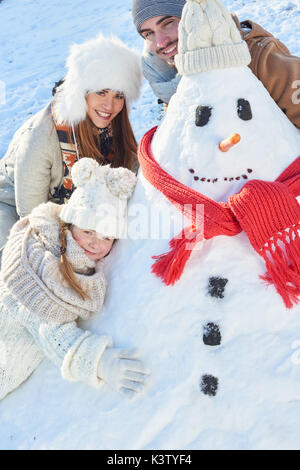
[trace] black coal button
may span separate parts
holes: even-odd
[[[205,345],[214,346],[220,345],[221,343],[221,335],[219,326],[215,323],[209,322],[204,326],[203,331],[203,341]]]
[[[225,287],[228,282],[228,279],[223,278],[219,277],[210,277],[209,279],[208,290],[209,294],[213,297],[219,298],[223,298],[224,297],[224,293]]]
[[[217,392],[218,388],[218,378],[215,377],[211,375],[203,375],[201,379],[200,388],[201,386],[201,391],[206,395],[211,396],[215,396]]]

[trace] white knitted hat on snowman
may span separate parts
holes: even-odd
[[[136,100],[139,96],[142,78],[140,59],[139,55],[135,50],[131,49],[117,37],[105,37],[101,33],[95,38],[87,41],[81,44],[72,44],[69,56],[66,63],[67,71],[63,84],[58,88],[54,99],[53,108],[55,119],[58,124],[75,125],[82,121],[86,118],[87,105],[86,104],[86,94],[99,91],[103,89],[109,89],[124,93],[128,110],[132,101]]]
[[[127,201],[133,193],[136,183],[136,177],[133,172],[125,168],[111,168],[109,165],[101,166],[93,159],[89,158],[82,158],[73,165],[72,170],[72,176],[73,182],[76,188],[73,193],[68,203],[64,205],[60,213],[60,217],[62,221],[72,224],[83,230],[94,230],[103,237],[122,238],[126,236],[127,205]]]
[[[183,10],[181,20],[179,24],[178,47],[178,53],[175,57],[175,65],[180,75],[188,75],[211,70],[232,67],[245,66],[250,63],[251,57],[246,42],[242,40],[241,35],[232,18],[230,13],[219,0],[187,0]]]

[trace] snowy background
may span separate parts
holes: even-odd
[[[143,41],[137,34],[131,20],[131,0],[1,0],[0,6],[0,158],[4,155],[14,133],[25,120],[44,106],[51,98],[51,91],[54,83],[64,75],[64,66],[70,45],[74,42],[81,42],[96,35],[100,31],[117,35],[129,45],[142,51]],[[251,19],[259,23],[284,42],[293,54],[300,55],[300,0],[287,1],[283,0],[225,0],[225,4],[232,11],[236,12],[240,20]],[[151,90],[145,82],[140,99],[132,111],[131,118],[137,139],[140,139],[144,132],[157,123],[160,112]]]
[[[136,33],[132,23],[130,10],[131,0],[88,0],[84,2],[80,0],[4,0],[0,2],[0,120],[0,159],[5,153],[8,145],[14,133],[25,120],[44,106],[51,98],[53,84],[65,74],[64,65],[70,45],[74,42],[81,42],[96,35],[100,30],[105,34],[115,34],[128,44],[142,51],[143,41]],[[0,449],[93,448],[101,448],[96,434],[102,424],[92,419],[92,410],[97,410],[98,402],[96,393],[89,392],[87,397],[89,405],[85,411],[84,402],[81,409],[76,410],[74,406],[79,404],[86,390],[84,385],[65,384],[64,388],[57,388],[59,372],[46,361],[41,366],[41,371],[33,376],[26,384],[0,404]],[[295,55],[300,55],[300,0],[287,2],[282,0],[256,0],[240,1],[228,0],[224,2],[230,10],[236,12],[240,20],[249,18],[259,23],[283,41]],[[131,119],[137,139],[141,138],[145,131],[156,124],[161,114],[161,109],[147,84],[144,83],[140,100],[133,106]],[[105,418],[108,422],[118,410],[108,399],[101,404],[107,411]],[[124,413],[129,418],[137,413],[133,404],[125,404]],[[61,399],[67,401],[63,415],[55,412],[56,407],[61,406]],[[47,380],[43,384],[39,380],[39,375],[44,373]],[[107,440],[113,448],[114,436],[108,436]],[[65,395],[59,396],[60,391],[71,394],[68,400]],[[158,415],[156,423],[158,427],[162,421]],[[240,440],[240,447],[244,448],[248,446]],[[80,420],[73,419],[75,410]],[[142,330],[142,325],[137,324],[137,331]],[[147,410],[150,417],[152,410]],[[116,335],[122,336],[119,330]],[[145,448],[143,442],[140,448]],[[166,430],[165,438],[169,435]]]

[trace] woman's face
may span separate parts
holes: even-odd
[[[123,93],[114,91],[107,89],[105,89],[95,93],[90,93],[86,96],[87,108],[87,114],[93,123],[97,128],[104,128],[108,126],[111,122],[120,112],[124,106],[125,98]]]
[[[78,244],[85,252],[85,253],[91,260],[96,261],[101,259],[107,255],[110,251],[113,245],[114,239],[108,238],[100,238],[99,234],[92,230],[83,230],[75,226],[71,226],[71,232],[74,239]]]

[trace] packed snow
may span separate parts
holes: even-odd
[[[154,205],[145,213],[143,203],[150,197],[166,215],[172,210],[146,185],[142,177],[131,202],[129,226],[137,237],[119,242],[107,260],[108,294],[103,311],[92,320],[80,325],[97,333],[111,335],[117,347],[138,348],[151,373],[146,394],[133,400],[128,400],[105,386],[99,391],[85,385],[63,381],[58,370],[46,359],[24,385],[0,402],[0,449],[9,449],[294,449],[300,447],[299,429],[300,410],[299,307],[287,312],[271,285],[267,290],[258,278],[263,271],[263,264],[259,256],[250,251],[249,242],[243,233],[234,238],[222,237],[209,241],[193,253],[181,280],[173,287],[166,287],[150,273],[153,256],[168,250],[168,240],[179,231],[171,212],[170,229],[164,237],[148,235],[154,218],[159,216]],[[52,85],[64,75],[64,62],[71,42],[80,42],[100,32],[116,34],[127,43],[141,50],[143,45],[132,24],[129,0],[62,1],[4,0],[0,5],[1,34],[0,101],[0,155],[4,154],[15,130],[31,115],[43,107],[51,98]],[[259,23],[282,40],[294,54],[300,55],[300,1],[231,1],[224,3],[242,19],[249,18]],[[160,122],[162,112],[148,85],[144,83],[140,100],[132,109],[131,118],[138,141],[149,128]],[[212,321],[221,325],[222,341],[215,349],[203,344],[203,327]],[[205,396],[200,389],[200,378],[207,373],[219,378],[221,387],[216,396]],[[289,158],[295,157],[299,136],[289,123],[281,122],[281,111],[278,127],[286,129],[289,135]],[[206,295],[208,279],[223,278],[224,296],[217,298]],[[277,152],[284,152],[284,142],[275,147],[273,142],[274,160]],[[170,140],[162,138],[162,144],[170,153]],[[173,126],[180,123],[181,113],[175,114]],[[168,126],[167,118],[160,127],[161,135]],[[272,145],[272,131],[268,128],[268,146]],[[286,166],[279,163],[272,178]],[[172,156],[182,152],[178,144]],[[139,216],[139,226],[134,218],[134,210]],[[180,85],[183,98],[185,86],[183,81]],[[175,99],[170,105],[177,108]]]

